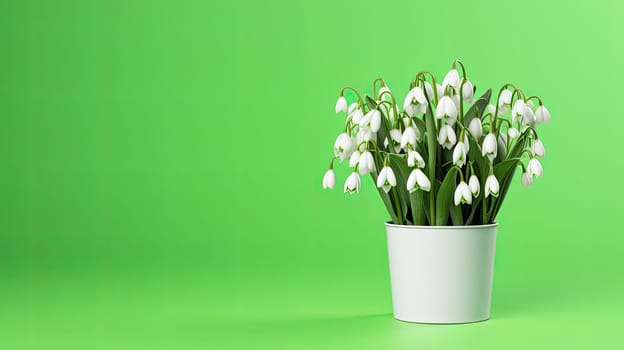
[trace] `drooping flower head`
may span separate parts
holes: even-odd
[[[359,192],[361,184],[361,182],[360,177],[357,172],[353,171],[345,181],[344,190],[345,193],[353,194]]]
[[[322,181],[322,185],[323,189],[333,189],[335,185],[335,174],[333,170],[334,169],[328,169],[326,173],[325,173]]]
[[[443,148],[447,149],[451,149],[452,147],[457,141],[456,135],[453,128],[451,126],[444,124],[440,129],[438,137],[438,142]]]
[[[415,168],[410,174],[407,181],[407,190],[411,193],[419,189],[428,192],[431,188],[431,184],[428,178],[420,168]]]
[[[462,181],[457,185],[454,195],[454,203],[456,207],[460,204],[472,204],[472,194],[468,185],[466,182]]]
[[[392,168],[386,165],[381,170],[378,176],[377,181],[377,187],[383,189],[387,194],[392,187],[396,186],[396,178]]]

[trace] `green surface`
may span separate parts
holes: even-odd
[[[618,1],[431,2],[329,1],[281,2],[199,1],[1,1],[0,12],[0,349],[451,349],[622,348],[624,306],[621,155],[624,120],[621,114],[623,3]],[[362,193],[353,197],[321,189],[321,179],[331,156],[333,142],[344,120],[332,113],[339,89],[346,84],[368,90],[373,79],[382,75],[396,94],[404,95],[415,73],[426,68],[443,76],[454,58],[462,58],[479,92],[510,82],[543,98],[552,115],[552,123],[539,128],[546,147],[545,176],[531,187],[521,188],[518,176],[500,213],[492,314],[488,322],[455,326],[412,325],[392,319],[384,228],[387,215],[370,179],[364,181]],[[343,167],[338,173],[338,188],[348,173]]]

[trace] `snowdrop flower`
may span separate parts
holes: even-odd
[[[527,108],[525,103],[522,99],[518,99],[514,104],[512,110],[512,123],[515,123],[517,118],[522,118],[526,113]]]
[[[545,150],[544,146],[540,139],[535,139],[532,144],[531,148],[531,152],[535,155],[540,157],[544,157],[545,151]]]
[[[536,122],[539,123],[544,122],[549,123],[550,121],[550,114],[548,110],[544,106],[540,104],[536,110],[535,115]]]
[[[345,182],[344,189],[344,193],[348,193],[351,194],[359,192],[361,184],[360,176],[359,176],[357,172],[353,171],[350,175]]]
[[[464,133],[464,139],[463,141],[466,153],[467,155],[470,149],[470,145],[469,138],[467,134],[468,133]]]
[[[474,94],[474,88],[473,84],[469,81],[467,80],[462,86],[461,88],[463,101],[467,103],[471,103],[473,102]]]
[[[341,112],[347,112],[347,102],[345,97],[344,96],[340,96],[337,101],[336,104],[335,108],[336,114],[340,113]]]
[[[532,126],[530,127],[535,127],[536,123],[536,121],[535,116],[533,111],[527,103],[526,107],[525,108],[525,113],[522,118],[522,121],[526,124]]]
[[[423,91],[420,86],[416,86],[409,92],[404,101],[403,105],[404,109],[408,115],[413,116],[419,113],[425,113],[427,109],[427,100]]]
[[[360,159],[360,154],[356,149],[352,154],[349,160],[349,167],[355,167],[358,163]]]
[[[528,186],[532,184],[533,183],[533,179],[531,175],[527,172],[523,172],[521,179],[521,182],[523,186]]]
[[[393,146],[395,153],[397,153],[401,150],[400,141],[401,143],[402,134],[400,130],[396,129],[391,129],[389,133],[392,140]],[[386,137],[384,141],[384,146],[388,148],[388,138]]]
[[[456,91],[458,91],[459,85],[460,80],[459,75],[457,70],[453,68],[446,75],[443,80],[442,84],[442,88],[443,90],[449,85],[453,87]]]
[[[472,175],[469,180],[468,185],[470,190],[472,194],[475,198],[479,196],[480,192],[480,184],[477,176],[476,175]]]
[[[323,178],[322,183],[323,189],[333,189],[335,185],[335,174],[333,170],[334,169],[328,169]]]
[[[353,110],[349,115],[354,123],[359,125],[364,116],[364,115],[361,109],[357,108],[358,109]]]
[[[457,185],[454,196],[454,200],[455,206],[457,206],[461,203],[462,204],[472,204],[472,196],[471,191],[467,183],[463,181],[462,181]]]
[[[424,83],[425,87],[425,90],[430,101],[434,99],[434,92],[433,88],[429,82],[425,81]]]
[[[407,181],[407,190],[411,193],[419,189],[424,191],[429,192],[431,188],[431,184],[429,180],[422,170],[416,167],[410,174]]]
[[[405,129],[405,130],[402,135],[400,143],[401,148],[406,149],[407,145],[411,145],[411,148],[414,149],[416,148],[416,143],[419,137],[419,132],[414,127],[410,126]]]
[[[453,125],[457,118],[458,112],[457,107],[455,103],[449,96],[444,96],[440,98],[440,99],[436,108],[435,115],[437,119],[448,118],[451,122],[448,124]]]
[[[515,128],[514,127],[510,127],[507,131],[508,137],[513,140],[514,139],[520,136],[520,135],[519,131]]]
[[[334,150],[335,156],[339,157],[341,161],[350,157],[352,152],[354,151],[355,145],[353,140],[351,136],[345,132],[339,135],[336,140],[334,146]]]
[[[541,164],[537,158],[531,158],[528,164],[528,173],[532,176],[534,175],[540,177],[543,175],[543,168]]]
[[[499,184],[495,176],[493,174],[488,176],[486,180],[484,188],[485,188],[485,195],[486,199],[489,195],[495,196],[493,197],[498,197],[499,193],[499,188],[500,190]]]
[[[377,132],[380,128],[381,124],[381,113],[378,109],[374,109],[371,117],[370,124],[371,129],[373,132]]]
[[[359,145],[359,151],[362,152],[366,149],[366,145],[362,142],[369,141],[371,141],[375,139],[375,135],[369,127],[361,127],[356,135],[356,144]]]
[[[487,107],[486,106],[488,112],[492,115],[494,115],[496,112],[496,107],[494,105],[490,104],[488,104]]]
[[[497,142],[496,138],[494,134],[490,132],[485,138],[482,145],[482,156],[487,156],[489,159],[491,163],[496,155],[497,157]]]
[[[501,106],[510,106],[511,104],[512,92],[509,90],[506,89],[501,92],[498,103],[499,108],[499,110]]]
[[[373,132],[377,132],[379,130],[381,123],[381,112],[377,109],[373,109],[365,114],[360,123],[361,126],[366,126],[366,125],[370,126],[370,127]]]
[[[460,105],[460,101],[459,94],[451,96],[451,98],[455,105],[457,110],[459,110]]]
[[[477,141],[483,134],[483,131],[481,121],[479,118],[473,118],[470,122],[468,128],[471,133]]]
[[[436,83],[436,89],[438,97],[443,96],[444,94],[444,88],[438,83]]]
[[[448,125],[444,124],[440,129],[440,131],[438,137],[438,141],[441,146],[446,149],[451,149],[453,145],[457,142],[456,135],[452,127]]]
[[[386,93],[385,96],[387,98],[389,98],[388,94],[386,94],[391,92],[389,88],[385,85],[379,89],[379,93],[378,96],[380,96],[385,93]]]
[[[409,167],[411,167],[424,168],[425,164],[424,160],[420,154],[417,151],[411,150],[409,151],[408,152],[407,163]]]
[[[384,115],[390,120],[394,120],[395,118],[395,108],[398,112],[398,105],[394,105],[396,106],[394,108],[385,103],[378,106],[381,112],[381,116],[383,117]]]
[[[358,102],[353,102],[355,103],[350,104],[348,108],[348,112],[346,113],[350,114],[354,112],[356,108],[360,107],[359,106]]]
[[[392,187],[396,186],[396,178],[394,173],[392,169],[388,166],[384,166],[381,170],[378,176],[377,181],[377,187],[383,189],[387,194]]]
[[[361,154],[361,155],[359,159],[359,164],[358,169],[360,173],[360,174],[365,175],[375,170],[375,164],[373,156],[370,151],[366,151]]]
[[[453,153],[453,164],[454,164],[461,168],[466,162],[466,158],[467,150],[463,141],[459,141],[456,145],[454,150]]]

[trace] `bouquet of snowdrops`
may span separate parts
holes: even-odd
[[[511,84],[505,84],[499,91],[494,105],[490,104],[491,88],[475,101],[476,88],[468,79],[464,65],[457,59],[440,84],[431,72],[419,72],[411,83],[401,111],[394,95],[381,77],[373,82],[373,96],[362,97],[355,88],[343,87],[336,103],[336,113],[346,113],[344,130],[335,141],[333,158],[323,179],[323,188],[333,188],[335,184],[334,160],[346,161],[353,170],[344,183],[344,191],[351,194],[359,192],[361,184],[360,176],[370,174],[394,223],[404,225],[475,225],[493,223],[508,190],[517,167],[522,169],[521,183],[529,186],[535,177],[542,177],[543,169],[538,157],[544,157],[544,146],[535,128],[538,124],[550,121],[550,114],[538,96],[530,96]],[[355,101],[349,103],[345,96],[345,90],[352,90]]]

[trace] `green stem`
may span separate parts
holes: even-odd
[[[485,172],[485,163],[484,161],[482,168],[481,177],[482,175],[482,184],[481,182],[482,189],[481,193],[483,194],[482,205],[482,224],[487,224],[487,199],[485,195],[485,177],[486,179]]]
[[[346,90],[350,90],[354,92],[357,96],[360,103],[363,103],[363,99],[362,98],[358,91],[354,88],[349,86],[346,86],[341,89],[340,94],[342,96],[344,95],[344,91]]]
[[[462,70],[463,78],[466,79],[466,73],[465,68],[462,62],[458,59],[456,59],[453,65],[453,68],[455,68],[455,63],[457,63],[461,66]]]
[[[401,225],[403,224],[403,219],[402,208],[400,202],[398,193],[396,189],[396,188],[392,190],[392,196],[395,203],[397,214],[398,224]]]

